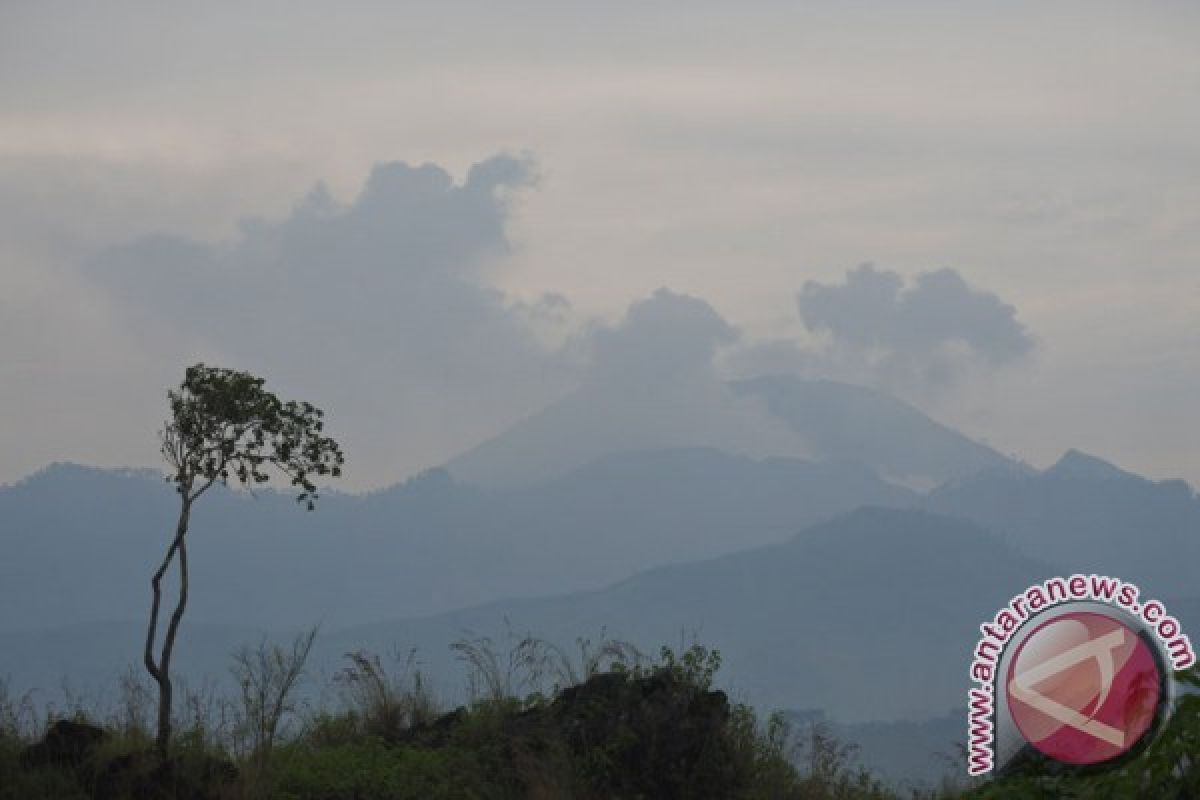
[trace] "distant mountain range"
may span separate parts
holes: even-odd
[[[575,637],[607,635],[634,643],[648,653],[692,637],[721,650],[725,657],[724,677],[735,694],[769,708],[821,708],[841,720],[921,718],[961,704],[962,680],[978,624],[1018,588],[1047,573],[1048,567],[1022,555],[992,535],[967,523],[918,511],[864,508],[818,525],[783,542],[712,559],[655,568],[599,590],[556,596],[502,601],[428,617],[331,630],[320,639],[314,662],[331,671],[345,652],[362,647],[383,654],[415,648],[439,689],[452,695],[461,687],[443,677],[461,675],[449,645],[466,634],[486,636],[505,649],[508,633],[532,632],[572,651]],[[26,659],[43,675],[80,672],[79,664],[94,682],[134,660],[140,623],[123,627],[101,626],[102,635],[87,627],[0,635],[0,669],[22,679],[32,678]],[[197,626],[189,650],[198,636],[229,647],[252,633],[245,627]],[[199,663],[215,666],[211,651]],[[190,661],[186,650],[180,657],[181,668]]]
[[[436,615],[347,627],[326,626],[320,650],[327,665],[333,665],[343,652],[363,646],[381,652],[417,647],[432,674],[458,674],[448,646],[469,630],[502,644],[509,624],[515,633],[534,632],[569,648],[577,636],[598,636],[602,630],[651,651],[691,634],[724,652],[731,685],[758,704],[789,708],[822,708],[841,720],[918,719],[953,707],[961,698],[966,659],[979,625],[1010,596],[1033,581],[1072,568],[1028,557],[1002,538],[968,522],[917,510],[870,507],[841,515],[781,542],[710,559],[653,568],[599,590],[499,601]],[[0,636],[0,671],[25,677],[75,671],[82,662],[91,676],[103,665],[110,672],[135,655],[140,621],[97,638],[78,624],[58,633],[31,631]],[[236,630],[189,622],[229,646],[257,635],[235,616]],[[1159,592],[1185,623],[1200,624],[1200,602]],[[218,579],[212,563],[198,568],[197,584],[203,587]],[[133,647],[102,651],[116,638]],[[217,665],[226,650],[198,662]]]
[[[518,633],[528,630],[568,647],[578,635],[595,636],[603,629],[652,653],[662,644],[677,645],[691,634],[725,654],[724,674],[736,693],[765,706],[779,708],[822,708],[841,720],[921,718],[961,704],[963,680],[979,623],[990,616],[1012,593],[1050,570],[971,524],[919,511],[864,508],[810,528],[784,542],[713,559],[652,569],[601,590],[554,597],[504,601],[427,618],[343,629],[326,638],[325,647],[336,654],[356,644],[385,652],[395,647],[418,647],[436,674],[452,668],[448,645],[468,630],[503,642],[507,623]]]
[[[813,523],[864,504],[907,506],[917,495],[883,481],[861,465],[777,459],[756,461],[701,449],[615,454],[541,485],[504,491],[486,491],[453,481],[445,471],[433,471],[394,488],[361,497],[327,493],[314,513],[305,513],[285,495],[265,491],[256,496],[214,490],[195,510],[192,534],[193,597],[188,619],[207,623],[245,622],[273,627],[307,624],[319,620],[340,625],[434,613],[512,596],[549,594],[603,586],[651,566],[708,557],[781,540]],[[0,630],[143,616],[148,602],[148,580],[174,522],[177,502],[169,487],[154,474],[57,465],[0,492]]]
[[[469,630],[503,644],[507,630],[540,634],[568,648],[577,637],[616,636],[652,651],[691,633],[725,654],[724,678],[736,696],[762,706],[823,711],[870,737],[869,720],[922,720],[962,705],[967,658],[979,624],[1016,591],[1051,574],[1092,570],[1137,581],[1200,636],[1200,498],[1182,481],[1151,481],[1076,450],[1041,472],[974,442],[891,397],[845,384],[778,377],[709,385],[647,403],[588,388],[450,463],[389,489],[360,496],[325,492],[315,513],[304,513],[286,493],[213,491],[196,509],[191,535],[192,595],[177,663],[194,678],[224,675],[227,653],[235,645],[322,621],[314,667],[330,672],[348,649],[419,649],[426,668],[452,694],[461,674],[448,645]],[[137,659],[148,600],[148,578],[175,520],[176,498],[157,473],[58,464],[0,491],[0,672],[16,687],[57,685],[59,676],[111,689],[116,671]],[[895,751],[872,755],[885,771],[901,763]],[[907,487],[931,481],[938,487],[923,493]]]
[[[1020,549],[1078,572],[1097,571],[1139,582],[1148,593],[1186,595],[1200,593],[1200,499],[1184,481],[1151,481],[1072,449],[1049,469],[1039,473],[995,469],[937,488],[921,504],[928,509],[968,519],[999,532]]]
[[[484,490],[457,482],[444,471],[433,471],[392,489],[360,497],[329,493],[315,513],[302,512],[285,494],[215,492],[196,510],[192,556],[196,590],[189,620],[218,624],[235,621],[271,627],[302,625],[317,620],[343,625],[431,614],[509,597],[554,594],[601,587],[649,567],[712,557],[783,540],[808,526],[863,505],[925,509],[974,522],[999,534],[1024,553],[1068,569],[1098,570],[1140,581],[1148,592],[1177,596],[1194,595],[1194,565],[1200,562],[1200,499],[1182,482],[1151,482],[1074,451],[1044,473],[1002,466],[945,485],[925,496],[886,482],[861,464],[736,457],[705,448],[615,453],[548,482],[505,490]],[[146,581],[175,517],[175,499],[167,485],[150,473],[56,465],[0,493],[0,630],[141,617],[147,602]]]

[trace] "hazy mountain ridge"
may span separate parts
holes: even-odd
[[[862,505],[917,507],[966,519],[995,531],[1028,554],[1071,570],[1100,571],[1139,581],[1148,593],[1186,597],[1194,592],[1194,565],[1200,562],[1200,499],[1181,481],[1149,481],[1074,450],[1043,473],[1005,465],[948,483],[924,497],[882,481],[863,465],[777,458],[754,460],[701,448],[611,454],[544,484],[509,490],[480,490],[436,469],[396,487],[364,496],[326,492],[316,513],[304,513],[285,493],[259,492],[255,498],[217,490],[195,512],[193,548],[196,620],[215,624],[238,619],[276,628],[319,620],[335,625],[429,614],[513,596],[556,594],[603,586],[655,565],[698,560],[785,539],[804,527]],[[175,496],[153,470],[131,471],[56,465],[0,492],[0,538],[9,557],[0,564],[0,629],[17,629],[82,621],[141,617],[146,603],[146,581],[176,514]]]
[[[533,632],[572,650],[575,637],[607,635],[633,642],[648,652],[692,634],[725,654],[723,676],[735,693],[766,707],[821,708],[843,720],[922,718],[958,705],[975,628],[1019,586],[1044,575],[1049,567],[1022,555],[990,533],[967,523],[919,511],[864,508],[813,527],[783,542],[712,559],[650,569],[602,589],[549,597],[506,600],[433,616],[337,629],[327,626],[313,659],[318,669],[333,670],[345,652],[361,647],[384,653],[417,648],[425,669],[445,692],[460,689],[444,677],[462,674],[448,646],[467,632],[488,636],[503,648],[510,623],[514,634]],[[80,636],[79,625],[53,631],[0,635],[6,655],[0,669],[18,679],[36,677],[16,654],[36,649],[42,654],[32,659],[43,675],[74,671],[81,662],[98,682],[136,659],[137,623],[130,622],[119,636]],[[253,630],[242,625],[232,631],[195,624],[199,637],[231,647]],[[187,672],[199,665],[216,666],[211,645],[205,658],[180,657],[180,668]],[[120,638],[126,647],[111,647]]]
[[[194,512],[192,538],[194,619],[214,624],[237,619],[270,626],[300,625],[317,620],[339,625],[432,613],[515,595],[559,593],[608,584],[649,566],[712,556],[785,538],[808,525],[863,504],[909,504],[916,495],[877,479],[868,469],[848,464],[815,464],[785,459],[752,461],[701,448],[676,451],[617,454],[537,487],[490,492],[456,482],[443,471],[432,471],[391,489],[362,496],[325,493],[316,512],[306,514],[285,494],[268,491],[249,496],[215,489]],[[141,617],[148,602],[148,579],[174,521],[177,501],[169,486],[151,471],[132,473],[59,465],[0,492],[0,541],[10,556],[0,567],[0,630],[83,621]]]
[[[935,489],[922,504],[926,508],[977,522],[1002,533],[1021,550],[1061,564],[1073,571],[1096,571],[1136,581],[1150,594],[1193,594],[1196,590],[1197,567],[1200,563],[1200,498],[1184,480],[1152,481],[1072,449],[1050,468],[1035,474],[1000,469],[992,470]]]
[[[734,382],[730,387],[738,394],[763,399],[768,410],[798,434],[815,458],[852,460],[867,464],[882,475],[903,478],[922,478],[937,483],[964,478],[989,469],[1028,470],[1023,464],[932,419],[918,409],[891,396],[865,387],[828,380],[816,380],[784,375],[775,375]]]
[[[938,483],[999,466],[1019,467],[1019,463],[939,423],[906,402],[868,388],[832,381],[777,375],[726,383],[697,381],[680,391],[654,393],[651,398],[614,395],[604,387],[585,387],[508,430],[447,462],[447,469],[462,480],[488,486],[511,486],[538,482],[621,450],[703,444],[728,451],[759,456],[782,455],[825,461],[850,461],[865,464],[880,474]]]

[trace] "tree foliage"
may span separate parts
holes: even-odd
[[[162,452],[172,470],[171,479],[181,494],[193,499],[217,481],[227,485],[231,477],[248,488],[271,480],[267,468],[274,467],[298,489],[297,501],[312,510],[318,496],[314,478],[340,476],[345,457],[336,441],[324,434],[324,412],[307,402],[283,401],[264,387],[264,380],[246,372],[197,364],[187,369],[181,388],[168,392],[171,414],[162,431]]]

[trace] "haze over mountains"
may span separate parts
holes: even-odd
[[[518,635],[529,629],[565,646],[581,635],[595,636],[602,630],[654,653],[660,644],[676,645],[692,636],[721,648],[731,688],[763,706],[778,708],[822,708],[843,720],[921,718],[960,704],[966,650],[961,643],[977,638],[976,627],[1011,595],[1010,586],[1022,587],[1046,572],[1048,566],[1022,555],[996,537],[971,524],[918,511],[863,508],[809,528],[783,542],[712,559],[665,566],[646,571],[604,589],[556,597],[509,600],[424,619],[346,629],[330,636],[335,652],[356,642],[384,651],[393,641],[418,644],[437,674],[454,666],[447,646],[467,630],[504,641],[504,621],[509,619]]]
[[[510,634],[536,633],[568,648],[577,637],[615,636],[652,652],[691,634],[725,654],[724,682],[740,697],[767,707],[819,709],[842,722],[928,719],[961,705],[967,659],[980,623],[1016,591],[1051,574],[1093,570],[1137,580],[1195,630],[1200,618],[1194,575],[1200,560],[1200,499],[1184,482],[1147,480],[1075,450],[1042,472],[1005,457],[884,394],[844,384],[775,377],[729,384],[719,404],[745,401],[795,436],[784,443],[809,455],[752,457],[712,446],[614,436],[572,435],[574,421],[605,413],[612,429],[648,430],[670,404],[641,417],[642,404],[610,405],[603,396],[582,391],[462,457],[390,489],[359,496],[327,492],[314,514],[303,513],[287,494],[215,491],[197,507],[192,530],[192,596],[178,663],[184,673],[222,677],[226,654],[236,644],[322,622],[314,664],[329,673],[348,649],[415,649],[449,698],[462,690],[449,644],[470,631],[503,645]],[[175,517],[175,496],[154,471],[105,470],[58,463],[0,492],[0,672],[19,686],[56,686],[60,675],[102,686],[137,655],[147,599],[147,580]],[[928,494],[895,482],[938,481]]]
[[[313,514],[302,512],[287,495],[264,491],[255,498],[226,491],[214,492],[195,512],[191,620],[214,623],[238,621],[270,626],[304,625],[318,620],[341,625],[438,612],[510,596],[544,594],[599,587],[655,565],[708,557],[784,539],[815,522],[866,503],[905,506],[916,498],[910,491],[882,482],[869,469],[850,463],[819,464],[789,459],[755,461],[705,449],[617,453],[543,484],[505,491],[485,491],[456,481],[438,469],[392,489],[360,497],[329,493]],[[158,557],[163,532],[172,526],[175,498],[159,477],[142,472],[116,472],[58,464],[0,493],[5,544],[13,558],[4,566],[0,628],[141,617],[148,577]]]
[[[924,502],[925,507],[972,520],[1005,534],[1016,546],[1076,571],[1099,571],[1142,582],[1147,590],[1165,594],[1200,594],[1197,571],[1200,566],[1200,502],[1192,488],[1182,480],[1151,481],[1073,449],[1052,466],[1038,474],[993,469],[934,490]]]
[[[449,472],[467,482],[487,486],[512,486],[546,479],[612,452],[704,444],[736,453],[783,455],[829,461],[855,461],[895,480],[936,483],[997,467],[1018,467],[1017,463],[994,450],[932,420],[912,406],[880,392],[840,382],[779,375],[721,384],[704,375],[691,381],[644,386],[635,394],[625,384],[589,383],[538,414],[448,462]]]
[[[1018,588],[1046,574],[1048,566],[1020,554],[997,537],[973,525],[924,512],[869,507],[845,514],[777,543],[711,559],[657,567],[599,590],[536,598],[509,599],[428,617],[330,630],[322,638],[319,655],[332,666],[343,653],[363,646],[380,654],[416,646],[434,679],[457,672],[449,645],[471,631],[507,647],[508,626],[518,636],[530,631],[567,647],[579,636],[597,637],[602,633],[632,642],[649,653],[693,636],[723,650],[729,684],[744,697],[771,708],[822,708],[841,720],[920,718],[956,706],[961,699],[960,675],[977,625]],[[37,641],[38,633],[4,639],[13,652],[17,642]],[[117,633],[135,642],[140,625]],[[438,688],[451,693],[456,687],[442,678]]]

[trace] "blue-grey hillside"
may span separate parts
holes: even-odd
[[[753,460],[696,448],[616,454],[536,486],[506,491],[486,491],[456,482],[445,471],[433,471],[390,489],[363,496],[324,493],[316,512],[304,513],[287,495],[266,491],[255,497],[214,490],[195,508],[191,535],[192,596],[188,619],[215,624],[237,622],[277,627],[322,621],[335,626],[432,613],[513,596],[537,596],[603,586],[647,567],[709,557],[782,540],[810,524],[864,504],[901,505],[915,502],[912,492],[883,482],[864,466],[783,459]],[[0,492],[0,631],[93,621],[142,618],[149,603],[148,581],[176,520],[176,500],[169,485],[151,472],[116,471],[59,464]]]
[[[678,644],[682,632],[694,632],[702,642],[720,649],[725,657],[724,676],[733,690],[756,703],[775,708],[822,708],[836,718],[851,721],[928,717],[961,705],[968,665],[980,624],[1022,587],[1054,568],[1018,552],[993,534],[966,522],[919,511],[865,507],[802,532],[785,542],[712,559],[651,569],[601,590],[554,597],[505,601],[434,617],[346,629],[326,637],[321,648],[329,657],[359,645],[382,651],[418,647],[427,668],[436,675],[455,671],[448,644],[468,630],[503,643],[508,623],[518,635],[531,630],[567,647],[580,635],[596,636],[600,630],[654,652],[660,644]]]
[[[970,651],[978,634],[977,626],[1019,588],[1053,569],[1021,554],[998,537],[971,524],[919,511],[865,507],[817,525],[781,543],[705,560],[650,569],[599,590],[544,597],[506,600],[437,615],[341,628],[326,627],[314,652],[313,675],[332,673],[346,652],[363,647],[384,654],[415,648],[436,689],[447,699],[462,698],[463,670],[448,646],[468,633],[490,637],[504,652],[509,634],[537,633],[571,651],[576,637],[607,633],[651,652],[692,635],[724,653],[723,683],[740,698],[772,708],[819,708],[840,721],[923,719],[961,705]],[[136,662],[140,622],[0,634],[0,675],[10,674],[14,685],[54,689],[64,674],[77,686],[103,686],[125,665]],[[189,620],[184,627],[179,669],[193,680],[220,676],[222,657],[237,643],[257,636],[248,626],[208,626]]]
[[[1185,481],[1152,481],[1072,449],[1051,467],[1041,472],[994,469],[932,491],[925,504],[926,508],[972,520],[1001,532],[1021,550],[1059,564],[1072,571],[1099,572],[1138,582],[1149,595],[1194,595],[1200,592],[1200,498]]]

